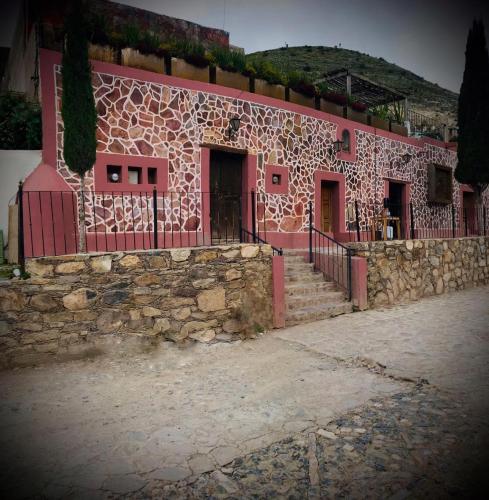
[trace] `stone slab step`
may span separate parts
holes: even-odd
[[[314,269],[314,263],[303,262],[305,261],[299,262],[286,262],[284,266],[285,269],[291,269],[289,268],[296,269],[294,268],[301,269]]]
[[[327,293],[320,293],[312,294],[309,296],[286,296],[285,300],[286,310],[291,311],[295,311],[304,308],[315,306],[342,304],[345,299],[345,294],[340,291],[332,291]]]
[[[285,273],[285,283],[304,283],[302,284],[311,283],[324,282],[324,278],[322,273],[295,273],[291,274]]]
[[[298,310],[286,312],[285,321],[285,327],[289,326],[316,321],[352,312],[353,308],[351,302],[346,302],[319,306],[303,308]]]
[[[332,282],[320,281],[322,282],[306,282],[308,283],[294,282],[288,283],[285,288],[285,296],[306,295],[313,294],[330,291],[336,291],[337,289],[336,284]]]
[[[307,263],[307,262],[303,256],[297,255],[284,255],[285,262],[286,266],[288,263],[298,263],[302,262]]]

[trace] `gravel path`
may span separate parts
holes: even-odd
[[[484,478],[482,467],[487,462],[488,436],[487,411],[489,288],[479,288],[392,308],[349,315],[279,331],[249,342],[200,346],[184,351],[166,343],[159,348],[122,349],[118,354],[62,364],[20,369],[0,374],[0,492],[4,498],[116,498],[271,498],[417,498],[474,497]]]

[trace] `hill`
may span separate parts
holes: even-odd
[[[324,73],[341,68],[346,68],[375,82],[383,84],[408,96],[412,108],[421,113],[449,124],[456,123],[458,94],[443,88],[437,84],[430,82],[408,70],[404,69],[381,58],[376,58],[360,52],[341,48],[320,46],[300,46],[298,47],[287,47],[248,54],[248,59],[264,58],[274,64],[285,72],[293,70],[303,71],[311,75],[313,79],[321,78]]]

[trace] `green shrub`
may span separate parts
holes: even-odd
[[[245,55],[239,52],[234,51],[218,46],[216,46],[211,49],[211,54],[213,62],[222,69],[226,71],[243,73],[246,68],[246,59]]]
[[[137,44],[136,47],[142,54],[154,54],[160,56],[165,55],[160,47],[161,42],[160,38],[156,35],[148,31],[146,31]]]
[[[42,143],[41,111],[40,106],[36,103],[28,101],[23,94],[5,93],[0,96],[0,149],[42,149]]]
[[[287,85],[295,91],[308,96],[315,96],[318,91],[308,75],[302,72],[297,71],[293,71],[288,74],[287,79]]]
[[[128,47],[136,49],[142,38],[139,28],[136,24],[128,24],[123,27],[122,33],[122,42]]]
[[[174,56],[184,59],[188,63],[198,67],[203,68],[209,66],[210,62],[210,58],[207,56],[205,48],[202,44],[193,41],[187,40],[178,40],[174,42],[172,51]]]
[[[256,78],[262,79],[266,81],[271,84],[284,84],[284,77],[277,67],[276,67],[269,62],[258,58],[251,61],[251,65],[254,69]]]

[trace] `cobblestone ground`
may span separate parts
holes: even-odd
[[[377,311],[369,311],[283,330],[246,343],[179,351],[168,345],[163,349],[0,373],[0,490],[4,498],[388,498],[486,498],[489,487],[486,468],[489,460],[488,386],[489,292],[485,287]]]

